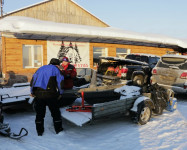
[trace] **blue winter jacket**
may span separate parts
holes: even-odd
[[[62,94],[63,94],[63,87],[62,87],[63,85],[64,77],[61,73],[59,69],[54,65],[45,65],[41,67],[35,72],[35,73],[32,78],[31,85],[31,90],[30,88],[32,95],[34,91],[32,90],[35,88],[41,88],[45,90],[47,90],[48,89],[50,85],[49,84],[50,79],[52,78],[56,80],[56,86],[58,87],[54,87],[52,88],[57,88],[59,93]]]

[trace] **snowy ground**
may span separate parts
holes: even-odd
[[[173,112],[164,111],[163,115],[159,116],[153,116],[147,124],[142,126],[135,124],[131,121],[129,117],[105,118],[99,120],[92,124],[85,125],[81,127],[76,126],[72,124],[65,120],[63,120],[63,124],[65,131],[56,136],[53,127],[52,119],[50,115],[49,111],[47,111],[45,121],[45,132],[42,137],[38,137],[35,130],[35,126],[34,122],[35,118],[35,114],[30,107],[23,106],[26,107],[21,109],[16,108],[12,113],[11,109],[7,109],[4,114],[5,116],[5,122],[9,122],[13,132],[19,132],[20,128],[25,127],[29,132],[28,136],[24,137],[19,141],[7,138],[0,136],[0,150],[9,150],[13,149],[22,150],[71,150],[75,149],[78,150],[101,150],[105,149],[112,150],[156,150],[172,150],[170,149],[179,150],[187,150],[187,100],[186,96],[179,96],[177,110]]]

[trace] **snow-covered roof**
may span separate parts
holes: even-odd
[[[115,61],[127,62],[137,64],[144,65],[148,65],[148,63],[136,60],[123,58],[122,57],[118,57],[106,56],[101,56],[98,58],[103,59]]]
[[[175,38],[159,35],[143,34],[135,32],[132,32],[124,30],[118,28],[106,27],[100,27],[81,25],[71,24],[59,23],[48,21],[44,21],[27,17],[15,16],[9,16],[0,20],[0,32],[6,33],[10,33],[14,34],[15,37],[20,38],[39,39],[54,40],[58,39],[59,40],[83,41],[94,42],[113,43],[124,44],[137,44],[142,43],[147,44],[151,44],[157,46],[169,45],[182,47],[183,48],[187,48],[187,41]]]
[[[162,56],[163,57],[167,57],[178,58],[182,58],[187,59],[187,55],[177,55],[171,54],[167,54]]]
[[[142,53],[131,53],[128,55],[138,55],[142,56],[155,57],[160,57],[160,56],[152,54]]]

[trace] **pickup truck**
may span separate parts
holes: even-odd
[[[135,85],[142,86],[146,84],[149,84],[151,75],[152,68],[155,66],[160,58],[159,56],[148,54],[128,54],[125,58],[115,57],[100,57],[100,61],[98,66],[97,71],[98,76],[105,78],[115,77],[124,80],[131,80],[134,86]]]

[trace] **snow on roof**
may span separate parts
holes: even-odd
[[[155,57],[160,57],[160,56],[152,54],[142,53],[131,53],[127,55],[138,55],[142,56]]]
[[[179,55],[171,54],[167,54],[162,56],[163,57],[167,57],[178,58],[182,58],[187,59],[187,55]]]
[[[141,64],[145,65],[148,65],[148,63],[136,60],[126,58],[120,57],[104,56],[100,56],[99,58],[108,60],[117,61],[128,62],[133,63],[140,64],[143,65]]]
[[[122,40],[120,41],[126,40],[140,42],[155,43],[178,46],[183,48],[187,48],[187,42],[183,40],[160,35],[140,34],[141,33],[132,32],[124,30],[118,28],[106,27],[100,27],[81,25],[71,24],[59,23],[48,21],[44,21],[32,18],[27,17],[15,16],[9,16],[0,20],[0,32],[8,33],[21,34],[32,34],[52,36],[60,36],[75,37],[91,39],[96,39],[113,40]]]

